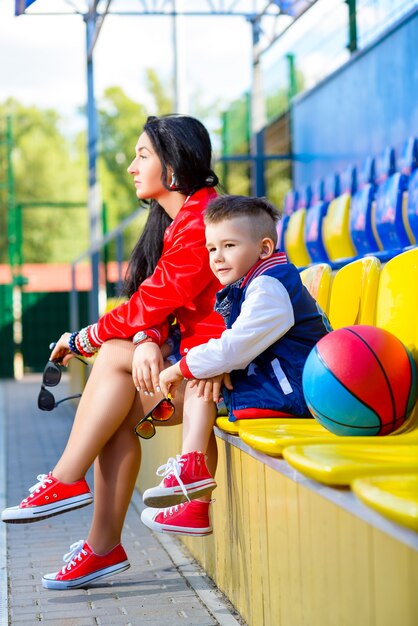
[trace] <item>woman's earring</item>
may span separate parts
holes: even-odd
[[[172,174],[170,186],[171,189],[175,187],[177,183],[176,178],[174,172]]]

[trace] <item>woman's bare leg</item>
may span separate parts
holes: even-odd
[[[157,403],[159,398],[142,397],[141,393],[137,394],[131,409],[123,422],[118,429],[100,452],[94,464],[94,510],[92,524],[87,539],[90,545],[97,554],[105,554],[121,541],[121,536],[125,518],[134,489],[141,462],[141,449],[140,440],[134,433],[134,425]],[[170,424],[181,423],[183,408],[183,393],[180,392],[175,400],[176,411],[175,417],[170,420]]]
[[[131,375],[131,365],[134,346],[130,341],[114,339],[105,343],[100,350],[82,395],[71,432],[64,452],[53,470],[53,475],[60,480],[67,483],[73,482],[83,477],[95,459],[126,419],[138,394],[134,387]]]
[[[140,401],[134,403],[130,412],[122,424],[101,451],[94,464],[94,510],[92,524],[87,539],[90,545],[97,554],[105,554],[121,542],[121,534],[125,518],[134,488],[141,461],[141,446],[137,436],[133,432],[134,426],[141,417],[142,409]]]
[[[121,541],[122,529],[141,463],[141,447],[139,438],[134,434],[134,426],[158,401],[158,397],[143,396],[136,391],[131,378],[132,343],[120,340],[105,342],[97,358],[83,394],[66,448],[53,473],[56,477],[65,482],[71,482],[83,476],[95,458],[94,471],[94,508],[92,524],[87,539],[96,554],[105,554]],[[183,407],[183,394],[179,393],[175,401],[177,418],[170,423],[181,422]]]

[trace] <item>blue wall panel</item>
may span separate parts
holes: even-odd
[[[298,187],[323,177],[352,163],[360,165],[366,155],[376,156],[387,146],[393,146],[398,153],[405,139],[411,135],[418,136],[418,11],[414,11],[392,31],[376,44],[357,54],[350,62],[312,90],[294,101],[292,108],[293,148],[296,159],[294,166],[294,186]]]

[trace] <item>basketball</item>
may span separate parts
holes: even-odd
[[[306,402],[310,411],[320,424],[336,435],[349,436],[361,436],[386,435],[395,431],[403,424],[412,411],[418,395],[417,369],[412,355],[400,340],[390,332],[373,326],[357,325],[336,330],[323,337],[310,352],[303,371],[303,390]]]

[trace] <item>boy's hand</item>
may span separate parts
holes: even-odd
[[[146,342],[139,345],[135,348],[132,364],[132,376],[135,387],[138,391],[142,391],[147,394],[153,394],[159,391],[159,375],[164,366],[163,358],[159,347],[156,343],[150,342]]]
[[[181,372],[179,363],[177,363],[161,371],[159,377],[159,384],[163,395],[167,397],[168,393],[174,398],[176,394],[176,390],[184,379],[183,375]]]
[[[205,401],[214,401],[215,403],[219,402],[221,389],[224,385],[229,391],[233,389],[229,373],[225,373],[211,378],[191,381],[190,386],[191,388],[197,386],[197,397],[203,397]]]

